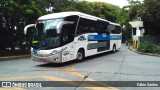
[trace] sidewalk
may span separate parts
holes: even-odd
[[[0,57],[0,60],[13,59],[24,58],[31,57],[31,55],[16,55],[12,56],[4,56]]]
[[[133,47],[132,46],[128,46],[128,48],[129,50],[139,54],[145,55],[154,56],[160,57],[160,54],[150,53],[146,53],[138,51],[136,50],[138,49],[133,49]]]

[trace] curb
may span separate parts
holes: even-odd
[[[12,59],[23,58],[31,57],[31,55],[20,55],[18,56],[8,56],[0,57],[0,60],[8,59]]]
[[[158,54],[150,53],[146,53],[140,52],[136,50],[132,50],[129,45],[128,49],[133,52],[144,55],[155,56],[160,57],[160,55]]]

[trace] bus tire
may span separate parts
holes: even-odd
[[[84,51],[85,50],[82,49],[78,50],[76,58],[77,61],[79,62],[84,60]]]
[[[113,53],[116,52],[116,45],[114,43],[112,50]]]

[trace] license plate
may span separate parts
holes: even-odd
[[[46,62],[46,60],[44,59],[40,59],[39,62]]]

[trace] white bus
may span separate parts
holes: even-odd
[[[79,12],[61,12],[59,13],[55,13],[39,17],[35,25],[34,36],[31,49],[31,53],[32,59],[33,61],[44,62],[57,63],[61,63],[73,60],[77,60],[80,61],[89,56],[111,51],[115,52],[116,50],[121,48],[121,41],[122,35],[121,30],[121,26],[118,24],[93,16]],[[25,27],[25,34],[28,27],[33,26],[33,24],[32,24]]]

